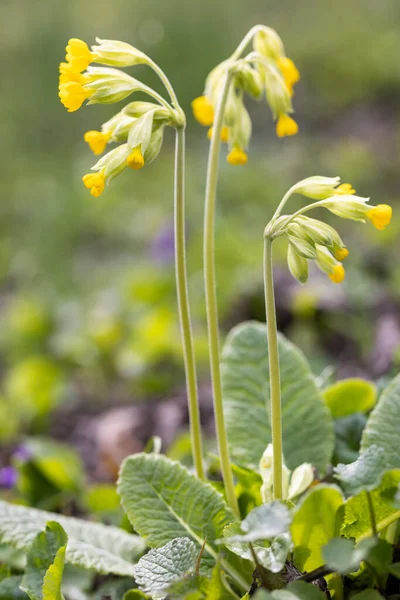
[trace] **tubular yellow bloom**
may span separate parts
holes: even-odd
[[[227,143],[229,139],[229,129],[227,126],[223,126],[221,130],[221,140],[223,143]],[[211,127],[208,131],[207,136],[209,140],[211,140],[213,132],[213,128]]]
[[[101,172],[95,173],[90,173],[83,176],[82,180],[86,188],[90,190],[91,195],[98,198],[104,190],[105,184],[105,180],[104,173],[100,171]]]
[[[83,84],[87,81],[86,77],[80,73],[74,71],[70,64],[66,63],[67,62],[63,62],[59,64],[59,70],[60,74],[59,79],[59,85],[71,82],[75,82]]]
[[[127,165],[131,168],[135,170],[139,170],[140,169],[144,166],[145,162],[141,151],[141,147],[137,146],[129,155],[127,158]]]
[[[248,161],[248,157],[245,151],[239,148],[233,148],[230,152],[227,157],[227,162],[233,165],[245,165]]]
[[[345,278],[345,271],[342,264],[338,264],[334,266],[333,265],[333,270],[331,274],[328,275],[332,282],[337,283],[341,283]]]
[[[87,142],[90,148],[95,155],[99,155],[103,153],[107,144],[107,143],[111,136],[111,132],[105,133],[99,131],[93,130],[89,130],[84,135],[84,141]]]
[[[280,70],[284,78],[286,84],[290,91],[294,85],[300,80],[300,75],[299,71],[292,60],[286,57],[282,56],[277,59],[277,63]]]
[[[348,183],[344,183],[340,185],[333,191],[337,195],[352,195],[356,193],[356,189],[353,189],[352,185]]]
[[[366,213],[367,219],[368,217],[376,229],[383,230],[390,223],[392,215],[392,207],[385,204],[381,204],[374,207]]]
[[[84,89],[80,83],[72,81],[61,84],[59,88],[59,95],[61,102],[68,110],[68,112],[73,112],[79,109],[87,98],[89,98],[93,91]]]
[[[85,70],[92,61],[94,57],[94,55],[89,49],[88,45],[83,41],[76,38],[72,38],[68,41],[68,45],[66,47],[66,60],[70,65],[73,70],[79,73]]]
[[[214,119],[214,109],[211,103],[206,96],[201,96],[194,99],[191,104],[193,112],[195,118],[201,125],[206,126],[212,126]]]
[[[342,248],[338,248],[334,251],[334,255],[337,260],[339,261],[343,261],[349,254],[349,252],[347,248],[343,247]]]
[[[298,133],[298,126],[295,120],[286,114],[281,114],[278,119],[276,127],[276,132],[278,137],[292,136]]]

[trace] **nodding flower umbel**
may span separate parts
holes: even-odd
[[[305,283],[308,278],[308,264],[310,260],[314,260],[319,269],[326,274],[335,283],[341,283],[345,278],[345,270],[341,262],[348,257],[349,252],[336,230],[322,221],[311,218],[304,214],[315,208],[326,208],[337,216],[362,222],[370,221],[376,229],[383,230],[390,222],[392,215],[392,209],[389,205],[383,204],[373,206],[368,203],[370,199],[357,196],[351,184],[347,183],[340,184],[340,177],[330,177],[314,176],[303,180],[292,186],[282,201],[282,208],[293,194],[300,194],[316,201],[302,208],[292,215],[281,215],[276,213],[266,229],[265,236],[273,238],[286,235],[288,239],[288,252],[287,259],[290,272],[300,283]]]
[[[286,56],[283,43],[277,32],[270,28],[262,26],[257,26],[248,41],[252,39],[253,49],[248,55],[241,57],[245,48],[240,47],[230,58],[221,63],[211,71],[206,80],[204,94],[192,100],[193,115],[202,126],[209,127],[213,126],[218,103],[223,92],[226,73],[230,73],[221,132],[221,140],[229,146],[227,161],[234,165],[244,165],[248,161],[246,152],[251,136],[251,121],[243,102],[244,95],[247,94],[259,100],[264,94],[276,121],[276,133],[278,137],[295,135],[298,131],[298,125],[290,115],[293,111],[292,103],[293,87],[300,79],[299,71],[292,60]],[[208,138],[212,138],[210,129]]]
[[[61,102],[69,112],[76,112],[87,100],[89,104],[112,104],[123,100],[137,91],[143,92],[151,97],[152,102],[138,101],[129,103],[98,129],[90,129],[84,135],[84,139],[95,155],[101,155],[109,143],[123,143],[104,156],[92,169],[95,173],[88,173],[82,178],[85,186],[96,197],[100,196],[109,182],[127,167],[138,170],[153,161],[157,156],[161,148],[165,126],[182,126],[185,119],[179,106],[172,106],[159,93],[119,69],[145,63],[160,74],[160,70],[154,62],[143,53],[127,43],[111,40],[97,40],[98,44],[90,47],[83,41],[72,37],[67,44],[65,62],[61,62],[59,68],[59,95]],[[93,62],[103,66],[92,66]]]

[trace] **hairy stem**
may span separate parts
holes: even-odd
[[[215,421],[221,468],[228,502],[235,514],[240,515],[234,486],[233,475],[230,463],[228,444],[223,412],[222,391],[220,367],[220,342],[219,337],[214,248],[215,236],[215,215],[216,195],[221,139],[220,141],[224,111],[231,79],[231,75],[228,70],[216,111],[209,154],[205,200],[204,237],[203,247],[204,251],[204,267],[205,289],[211,377],[212,381]]]
[[[282,477],[282,421],[281,408],[280,375],[276,316],[274,292],[272,258],[272,242],[270,238],[264,237],[264,284],[268,345],[270,386],[271,421],[272,426],[273,464],[273,493],[275,499],[282,499],[283,494]]]
[[[178,307],[181,329],[189,411],[191,440],[193,459],[197,474],[200,479],[205,479],[203,464],[202,442],[196,368],[189,302],[187,279],[185,237],[185,129],[181,127],[176,130],[175,179],[175,208],[174,212],[175,226],[175,252],[176,280]]]

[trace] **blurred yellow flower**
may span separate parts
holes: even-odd
[[[340,261],[344,260],[349,254],[349,252],[347,248],[343,247],[344,248],[338,248],[334,251],[334,255],[337,260]]]
[[[223,126],[221,130],[221,140],[223,143],[227,143],[229,139],[229,129],[227,126]],[[213,127],[211,127],[208,131],[207,136],[209,140],[211,140],[213,133]]]
[[[356,193],[356,189],[353,189],[352,185],[348,183],[344,183],[340,185],[334,190],[334,194],[341,195],[352,195]]]
[[[332,282],[337,283],[341,283],[345,278],[345,271],[343,265],[339,264],[336,265],[332,267],[332,271],[333,272],[328,275]]]
[[[84,135],[84,139],[88,144],[90,148],[95,155],[99,155],[103,153],[107,144],[107,143],[111,136],[111,132],[105,133],[99,131],[93,130],[89,130]]]
[[[88,99],[93,92],[89,90],[84,89],[80,83],[71,81],[60,85],[59,90],[59,95],[61,102],[68,110],[68,112],[73,112],[79,109],[82,105],[85,100]]]
[[[245,151],[239,148],[233,148],[230,152],[227,157],[227,160],[230,164],[235,165],[243,165],[247,163],[248,159],[248,157]]]
[[[105,184],[105,178],[103,172],[99,171],[101,172],[95,173],[90,173],[83,176],[82,180],[86,188],[89,189],[91,194],[96,197],[100,196],[104,190]]]
[[[145,162],[142,154],[140,145],[139,145],[131,152],[127,158],[127,165],[131,168],[135,170],[139,170],[143,167]]]
[[[277,63],[285,81],[285,83],[291,95],[293,95],[293,87],[300,79],[300,75],[299,71],[292,60],[286,57],[282,56],[277,59]]]
[[[201,125],[206,126],[212,126],[214,119],[214,110],[213,106],[206,96],[199,96],[193,100],[191,104],[193,112],[195,118]]]
[[[72,38],[68,41],[68,45],[66,47],[66,60],[70,65],[72,69],[78,73],[84,71],[92,61],[94,56],[85,42],[76,38]]]
[[[370,220],[376,229],[381,230],[385,229],[386,226],[390,223],[392,215],[392,207],[385,204],[381,204],[374,207],[365,214]]]
[[[59,85],[71,82],[76,82],[82,84],[86,82],[87,78],[82,74],[78,72],[74,71],[70,64],[62,61],[59,65]]]
[[[295,120],[286,114],[281,114],[278,119],[276,127],[276,132],[278,137],[292,136],[298,133],[298,126]]]

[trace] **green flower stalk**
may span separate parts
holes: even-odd
[[[220,365],[220,348],[216,286],[214,244],[216,195],[221,141],[226,142],[229,148],[227,162],[233,165],[245,165],[248,159],[246,151],[251,137],[251,120],[243,101],[245,93],[257,99],[264,95],[277,122],[276,132],[279,137],[296,134],[299,128],[296,123],[289,115],[293,110],[292,105],[293,85],[299,80],[299,74],[293,62],[285,56],[284,46],[279,36],[274,30],[260,25],[255,27],[248,33],[230,58],[219,65],[209,74],[206,82],[204,94],[193,101],[192,106],[195,118],[204,126],[213,127],[208,131],[211,141],[209,154],[205,200],[204,239],[203,247],[206,306],[215,420],[221,468],[228,502],[235,513],[239,512],[229,454],[227,435],[224,419]],[[247,47],[252,41],[254,49],[247,55],[242,57]]]
[[[90,49],[81,39],[70,39],[67,46],[66,62],[60,64],[59,96],[62,103],[70,112],[78,110],[86,100],[91,104],[97,103],[106,104],[119,102],[137,91],[146,93],[152,102],[135,101],[128,104],[101,127],[101,131],[91,130],[85,133],[84,138],[95,155],[101,155],[109,143],[117,142],[118,146],[100,158],[92,168],[92,172],[83,176],[83,183],[93,196],[99,197],[112,179],[128,168],[138,170],[151,163],[158,155],[161,149],[165,127],[173,127],[176,133],[174,214],[175,236],[175,263],[178,306],[181,330],[189,411],[193,459],[198,478],[205,479],[196,369],[187,280],[185,237],[185,135],[186,119],[171,84],[162,69],[143,53],[126,43],[110,40],[97,40],[98,44]],[[138,80],[119,69],[144,63],[154,70],[163,83],[169,96],[168,100]],[[98,67],[90,66],[93,62],[103,65]]]
[[[288,266],[291,273],[296,280],[303,284],[308,280],[308,262],[314,260],[318,268],[327,275],[333,283],[341,283],[345,277],[345,271],[342,262],[349,253],[339,235],[334,228],[321,221],[303,215],[315,208],[324,207],[337,216],[363,222],[370,221],[378,230],[382,230],[390,223],[393,209],[387,205],[372,206],[367,203],[369,199],[355,196],[355,191],[350,184],[340,184],[340,178],[314,176],[298,182],[284,196],[270,222],[264,230],[264,281],[270,380],[270,400],[272,431],[273,461],[273,498],[280,499],[284,498],[285,470],[283,462],[282,423],[280,377],[280,373],[273,277],[272,244],[275,238],[286,235],[288,242]],[[280,215],[290,197],[295,193],[316,200],[291,215]]]

